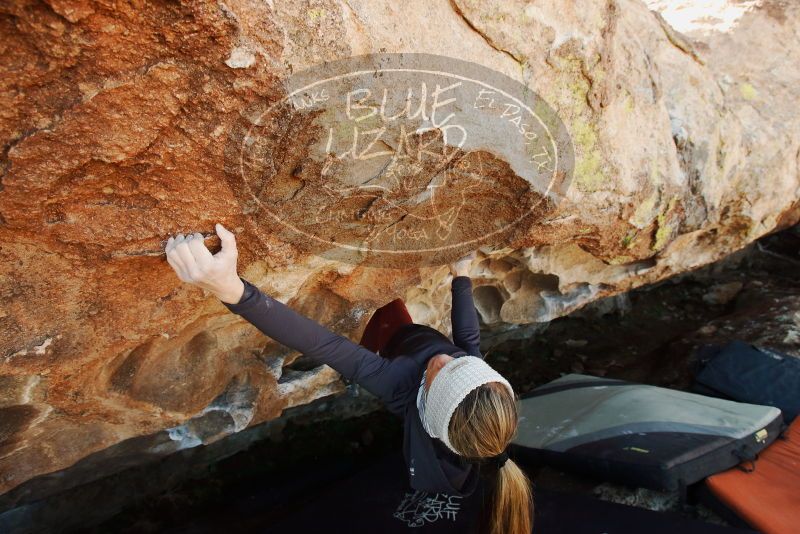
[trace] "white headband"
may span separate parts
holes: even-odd
[[[488,365],[483,359],[473,356],[462,356],[453,359],[441,368],[430,385],[426,396],[423,420],[423,424],[426,430],[432,437],[441,439],[449,449],[457,454],[461,454],[453,448],[449,440],[448,431],[450,420],[456,408],[471,391],[480,386],[490,382],[499,382],[507,386],[513,398],[514,393],[510,384],[507,380]]]

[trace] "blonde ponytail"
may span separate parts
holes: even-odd
[[[494,500],[491,524],[491,534],[530,534],[532,529],[531,487],[529,479],[525,474],[510,458],[499,470],[494,493]]]
[[[505,386],[497,382],[490,382],[471,391],[455,410],[449,424],[448,431],[449,439],[454,448],[466,457],[478,459],[496,456],[504,452],[516,432],[518,419],[516,401]],[[530,534],[532,527],[532,492],[530,482],[526,474],[509,458],[497,472],[488,524],[490,534]]]

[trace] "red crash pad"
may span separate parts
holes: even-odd
[[[718,502],[746,521],[749,525],[766,534],[795,534],[800,532],[800,418],[797,418],[788,429],[784,439],[779,439],[762,452],[752,471],[748,472],[735,468],[710,477],[706,481],[707,486]]]

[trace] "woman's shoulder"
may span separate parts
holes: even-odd
[[[418,364],[411,358],[401,355],[392,359],[391,364],[391,370],[393,385],[392,396],[393,400],[392,404],[401,405],[403,413],[407,412],[408,408],[412,405],[416,406],[416,400],[417,390],[423,370],[420,369]]]

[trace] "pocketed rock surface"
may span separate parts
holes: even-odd
[[[344,385],[329,368],[283,371],[298,355],[259,334],[202,290],[179,283],[162,253],[166,238],[180,232],[211,234],[218,220],[238,234],[240,273],[268,293],[343,335],[358,339],[373,309],[401,295],[416,321],[449,330],[448,268],[409,260],[390,269],[335,261],[278,238],[249,209],[225,168],[225,147],[230,133],[253,102],[282,96],[281,78],[321,62],[375,52],[420,52],[453,56],[497,70],[531,88],[557,111],[574,144],[575,170],[566,198],[504,242],[484,243],[472,268],[476,302],[488,338],[514,338],[522,325],[550,321],[592,301],[708,264],[798,219],[800,120],[798,115],[800,7],[775,0],[737,11],[735,20],[680,29],[667,10],[663,17],[638,0],[595,0],[569,6],[559,0],[537,2],[415,1],[398,6],[388,2],[150,2],[137,5],[63,0],[19,1],[0,6],[0,88],[0,303],[0,493],[10,492],[34,477],[68,468],[87,456],[124,442],[126,465],[217,439],[280,415],[282,410],[342,391]],[[485,199],[486,218],[505,217],[515,209],[513,198]],[[279,146],[291,157],[303,158],[307,139],[285,134]],[[5,498],[4,510],[34,498],[21,489]],[[497,180],[508,178],[508,165],[496,160]],[[164,439],[135,441],[159,433]],[[108,461],[97,477],[114,469]]]

